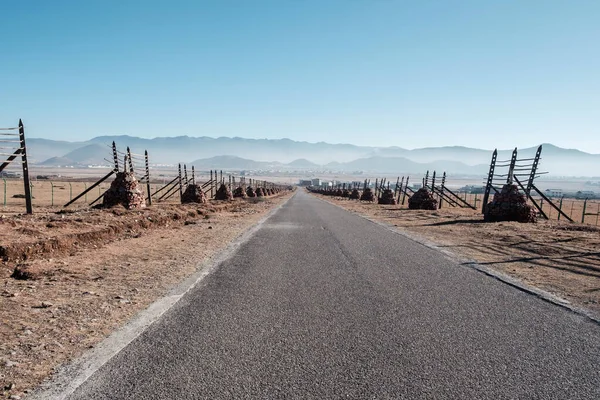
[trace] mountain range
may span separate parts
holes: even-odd
[[[142,154],[146,149],[149,153],[151,164],[173,165],[179,163],[188,163],[200,169],[218,168],[225,169],[299,170],[398,173],[421,173],[427,170],[445,171],[451,174],[472,175],[486,175],[493,151],[459,146],[422,148],[410,150],[398,147],[372,147],[347,144],[312,143],[281,139],[251,139],[222,137],[218,138],[185,136],[148,139],[129,136],[100,136],[87,141],[78,142],[56,141],[45,139],[28,139],[28,151],[32,164],[42,166],[83,166],[109,164],[105,160],[112,159],[110,145],[114,140],[122,153],[129,146],[134,153]],[[550,144],[543,144],[542,160],[539,169],[560,176],[600,176],[600,155],[587,153],[579,150],[561,148]],[[519,149],[519,158],[532,158],[535,154],[537,147]],[[498,151],[498,160],[509,160],[513,149]]]

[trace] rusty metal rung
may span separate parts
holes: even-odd
[[[518,162],[527,161],[533,161],[536,159],[534,158],[528,158],[524,159],[519,159],[515,160]],[[541,157],[540,158],[541,160]]]
[[[8,163],[6,164],[15,163],[22,163],[24,162],[20,159],[13,159],[15,160],[10,160],[10,161],[8,160],[2,162],[4,163]],[[12,157],[12,154],[11,155]]]

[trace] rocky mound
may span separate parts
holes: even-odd
[[[363,192],[359,199],[362,201],[367,201],[371,202],[375,201],[375,198],[373,190],[370,188],[366,188]]]
[[[409,198],[408,203],[409,209],[436,210],[438,205],[436,200],[433,195],[429,190],[425,188],[421,188]]]
[[[121,205],[128,209],[137,209],[146,207],[145,197],[133,173],[129,172],[118,172],[110,187],[104,195],[103,198],[103,207],[109,208],[114,206]]]
[[[385,189],[387,190],[384,190],[381,196],[378,200],[378,204],[392,205],[396,205],[397,203],[394,193],[394,191],[390,189]]]
[[[233,199],[233,196],[228,186],[222,183],[216,193],[215,199],[218,200],[225,201],[229,201]]]
[[[199,185],[188,185],[182,196],[181,201],[183,203],[206,203],[207,201],[206,197],[204,193]]]
[[[244,189],[243,187],[238,187],[234,190],[233,195],[233,197],[236,198],[244,198],[248,197],[247,193]]]
[[[484,221],[489,222],[510,221],[514,221],[526,223],[537,221],[537,215],[533,207],[527,203],[527,199],[524,194],[520,193],[517,186],[508,184],[503,186],[500,192],[495,194],[492,202],[487,204],[484,215]]]

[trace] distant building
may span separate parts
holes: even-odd
[[[467,185],[462,187],[457,191],[460,193],[479,194],[481,194],[485,192],[485,187],[481,186],[469,185]]]
[[[591,198],[595,198],[595,193],[592,191],[578,191],[575,197],[579,199]]]
[[[322,179],[314,178],[316,179],[312,179],[311,182],[312,186],[321,186],[323,184],[321,180]]]
[[[311,186],[312,184],[312,180],[301,180],[303,179],[299,180],[299,186]]]
[[[546,192],[546,195],[552,198],[555,197],[562,197],[563,195],[563,193],[562,189],[548,189],[544,192]]]
[[[3,171],[1,172],[0,173],[0,177],[7,178],[20,178],[22,174],[18,172]]]

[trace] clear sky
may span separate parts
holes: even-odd
[[[81,141],[99,135],[125,134],[142,137],[171,136],[236,136],[252,138],[274,138],[410,148],[444,145],[496,148],[524,147],[546,142],[600,154],[600,0],[475,0],[471,1],[313,0],[116,1],[0,0],[0,127],[12,125],[22,117],[31,137]]]

